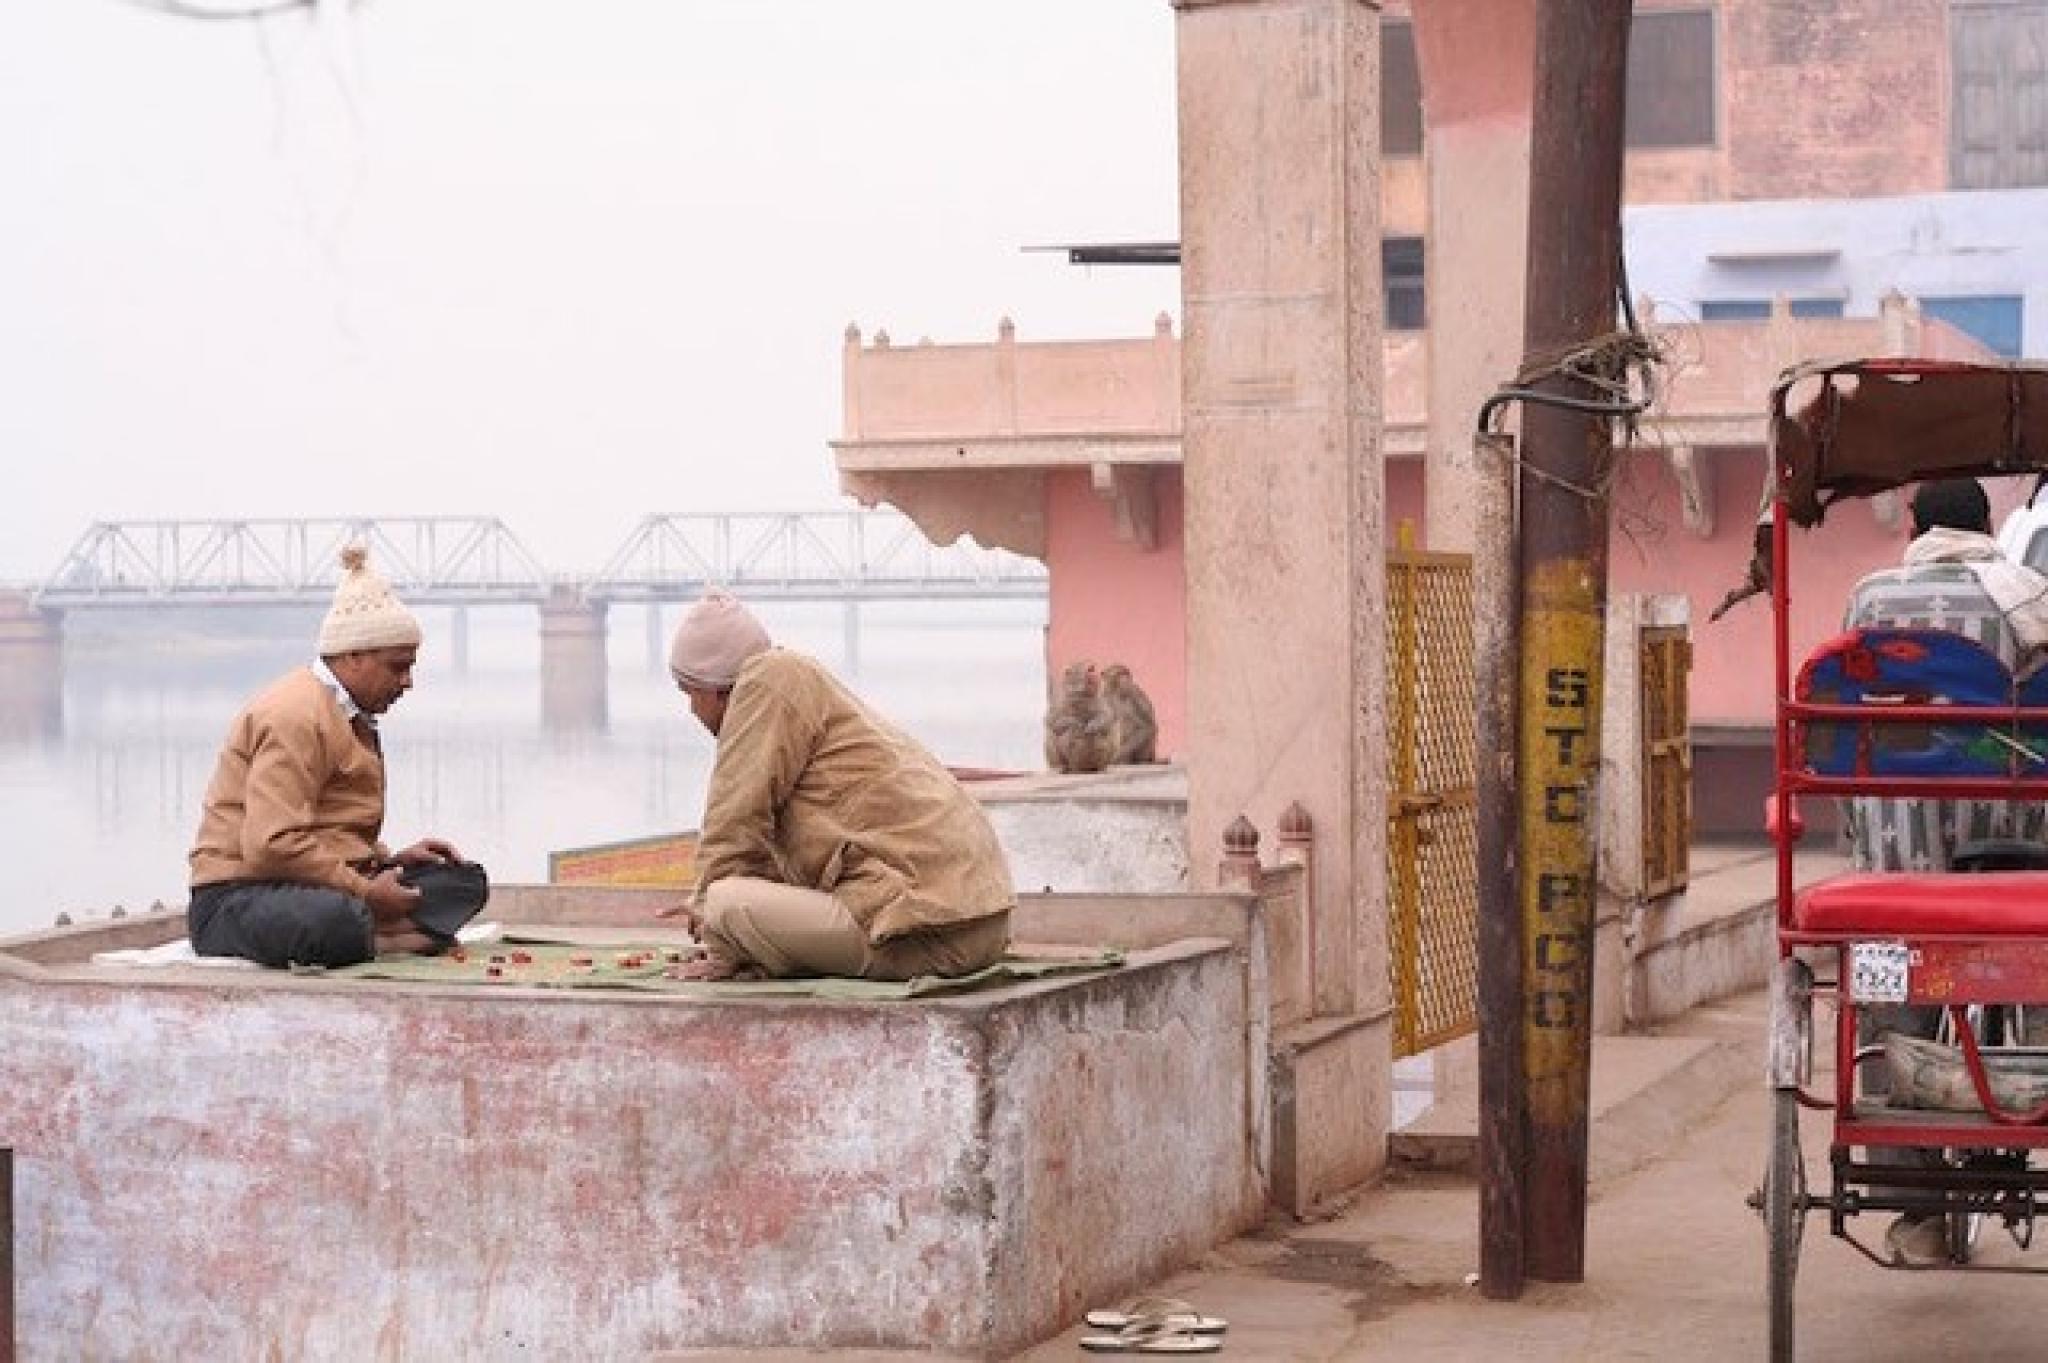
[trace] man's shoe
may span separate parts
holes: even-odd
[[[1921,1216],[1902,1214],[1891,1223],[1885,1234],[1886,1247],[1894,1264],[1912,1267],[1926,1267],[1946,1263],[1950,1257],[1945,1218],[1938,1216]]]

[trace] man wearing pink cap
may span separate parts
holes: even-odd
[[[668,911],[688,918],[705,945],[705,957],[682,968],[691,978],[833,976],[902,981],[920,975],[962,976],[994,964],[1004,953],[1015,895],[1001,847],[981,807],[930,752],[865,706],[816,661],[773,646],[762,624],[733,597],[714,591],[687,610],[671,649],[671,674],[718,745],[698,849],[698,884],[693,900]]]

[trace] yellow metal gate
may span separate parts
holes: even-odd
[[[1476,1024],[1476,787],[1473,587],[1471,557],[1403,549],[1388,554],[1389,906],[1390,963],[1396,1012],[1394,1046],[1397,1057],[1415,1054],[1471,1032]]]
[[[1642,886],[1645,899],[1654,900],[1682,890],[1687,885],[1692,827],[1691,792],[1692,756],[1689,743],[1688,684],[1690,649],[1686,626],[1643,627],[1639,636],[1640,713],[1643,754],[1644,807]]]

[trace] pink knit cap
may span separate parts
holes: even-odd
[[[670,653],[670,670],[680,684],[715,690],[730,690],[744,662],[772,646],[765,628],[736,598],[713,588],[685,612],[675,632]]]

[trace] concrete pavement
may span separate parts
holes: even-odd
[[[1397,1177],[1367,1193],[1347,1214],[1321,1225],[1275,1227],[1224,1246],[1197,1269],[1156,1285],[1232,1322],[1221,1357],[1289,1363],[1506,1359],[1529,1363],[1593,1360],[1729,1360],[1763,1358],[1767,1349],[1763,1223],[1744,1201],[1760,1179],[1767,1143],[1767,1102],[1760,1078],[1765,998],[1759,992],[1693,1011],[1666,1032],[1741,1057],[1753,1078],[1687,1123],[1660,1129],[1652,1109],[1622,1102],[1592,1124],[1593,1165],[1601,1167],[1601,1149],[1663,1142],[1647,1159],[1619,1161],[1592,1183],[1585,1283],[1532,1285],[1516,1302],[1488,1302],[1466,1281],[1477,1269],[1477,1190],[1469,1180],[1438,1175]],[[2039,1309],[2044,1284],[2018,1275],[1887,1272],[1828,1235],[1824,1217],[1809,1216],[1799,1278],[1800,1359],[1866,1362],[2048,1358],[2048,1329]],[[1803,1127],[1810,1177],[1825,1179],[1828,1126],[1822,1114],[1806,1114]],[[1998,1228],[1986,1228],[1985,1261],[2048,1267],[2048,1248],[2021,1256]],[[1022,1363],[1082,1358],[1076,1329],[1019,1356]],[[1869,1215],[1857,1227],[1877,1241],[1885,1218]]]

